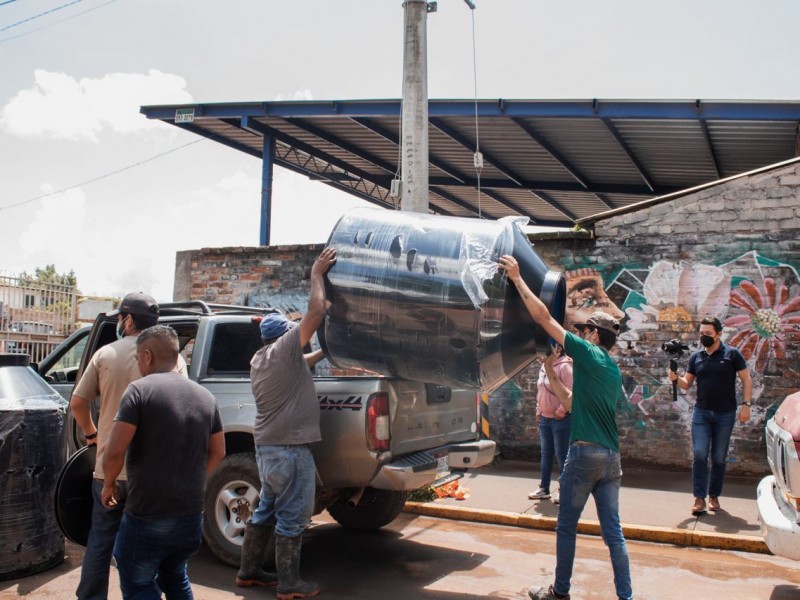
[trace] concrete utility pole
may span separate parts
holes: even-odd
[[[429,180],[428,171],[428,104],[427,81],[427,35],[426,31],[427,13],[436,11],[436,3],[423,0],[406,0],[403,4],[405,16],[403,83],[402,95],[403,101],[402,109],[401,210],[406,211],[428,213]]]

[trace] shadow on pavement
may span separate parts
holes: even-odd
[[[776,585],[768,600],[797,600],[800,596],[800,587],[789,585]]]
[[[21,597],[24,596],[37,597],[36,591],[40,588],[45,586],[50,582],[76,568],[80,568],[82,562],[83,552],[83,548],[68,541],[65,544],[65,560],[59,565],[46,571],[24,577],[12,579],[4,581],[0,581],[0,593],[12,588],[16,588],[16,594]],[[70,597],[72,590],[65,590],[64,597]]]

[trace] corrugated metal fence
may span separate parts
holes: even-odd
[[[0,274],[0,352],[23,353],[30,355],[32,362],[38,362],[71,333],[76,327],[77,288],[73,286],[48,283],[41,283],[9,275]]]

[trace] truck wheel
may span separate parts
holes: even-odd
[[[373,488],[366,488],[358,505],[353,508],[349,507],[345,501],[340,501],[328,507],[328,511],[332,518],[346,528],[356,530],[375,530],[392,522],[402,510],[408,496],[408,492],[402,491],[381,490]]]
[[[205,495],[205,516],[203,526],[205,540],[212,552],[223,562],[229,565],[238,567],[246,523],[259,503],[260,481],[254,453],[241,453],[226,456],[208,479]]]

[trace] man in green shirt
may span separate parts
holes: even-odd
[[[571,392],[558,384],[556,377],[551,377],[554,392],[572,414],[569,451],[563,474],[560,478],[561,502],[556,529],[557,537],[555,583],[545,588],[529,588],[528,595],[533,600],[568,600],[575,553],[578,521],[590,494],[594,497],[603,539],[609,548],[617,597],[624,600],[632,599],[629,557],[619,518],[619,492],[622,475],[619,448],[619,438],[615,420],[616,404],[622,385],[621,373],[608,351],[613,348],[620,327],[616,319],[601,311],[595,311],[582,323],[575,323],[577,334],[567,332],[549,313],[545,305],[531,291],[521,276],[518,263],[514,257],[505,254],[498,262],[514,284],[531,316],[573,359],[573,388]]]

